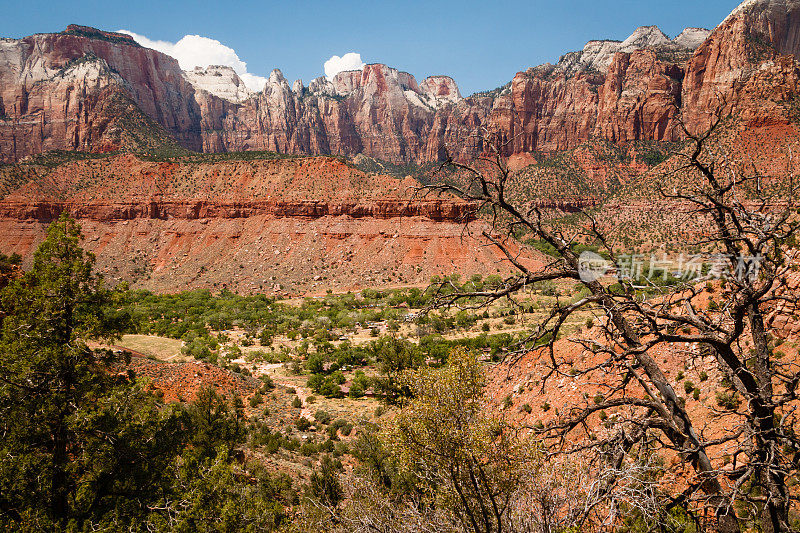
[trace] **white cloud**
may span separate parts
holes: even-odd
[[[350,52],[341,57],[334,55],[324,63],[324,72],[329,81],[338,73],[344,71],[359,70],[363,69],[365,63],[363,62],[360,53]]]
[[[146,37],[127,30],[119,30],[119,33],[130,35],[140,45],[162,52],[175,58],[183,70],[191,70],[198,66],[205,67],[212,65],[223,65],[231,67],[239,76],[248,88],[253,91],[259,91],[264,88],[267,78],[247,72],[246,63],[239,58],[234,49],[224,45],[217,40],[197,35],[186,35],[176,43],[166,41],[152,40]]]

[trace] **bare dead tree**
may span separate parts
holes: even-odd
[[[628,409],[631,413],[610,437],[579,447],[584,452],[614,449],[604,457],[613,468],[621,469],[632,451],[652,437],[690,463],[696,475],[675,499],[712,510],[717,532],[741,531],[743,520],[733,505],[750,507],[766,532],[790,531],[789,509],[798,496],[789,490],[786,482],[799,471],[800,439],[795,433],[800,366],[774,356],[764,314],[782,302],[793,302],[786,280],[793,267],[793,242],[799,226],[795,210],[797,189],[791,170],[786,180],[768,184],[758,172],[733,163],[724,149],[713,147],[713,139],[723,121],[717,118],[709,129],[698,136],[685,129],[687,148],[675,155],[684,162],[666,178],[681,179],[680,191],[662,193],[664,198],[691,206],[693,218],[704,221],[708,230],[700,244],[719,254],[718,263],[730,274],[720,286],[720,309],[710,309],[699,297],[705,285],[714,279],[713,273],[660,288],[657,295],[643,299],[634,279],[611,279],[585,274],[584,260],[572,247],[579,238],[596,243],[615,264],[621,256],[594,216],[583,212],[585,224],[568,234],[552,223],[550,216],[534,204],[522,204],[510,192],[513,177],[504,159],[505,148],[494,139],[485,143],[489,151],[474,164],[465,164],[449,158],[444,165],[459,172],[461,181],[427,186],[421,192],[449,193],[469,201],[493,224],[483,235],[500,250],[517,271],[498,286],[470,292],[444,281],[432,307],[480,308],[502,299],[514,299],[527,287],[546,280],[571,280],[585,287],[587,296],[576,301],[556,304],[547,317],[526,337],[508,364],[537,345],[549,358],[549,376],[574,376],[555,352],[568,317],[586,309],[603,316],[599,338],[574,339],[601,362],[577,372],[579,376],[599,369],[615,379],[601,401],[574,406],[539,432],[562,451],[575,431],[585,428],[591,417],[609,409]],[[657,348],[678,349],[688,343],[701,348],[685,355],[699,363],[704,354],[710,354],[735,391],[744,401],[742,407],[727,414],[733,419],[718,436],[707,437],[702,429],[703,420],[694,419],[653,354]],[[557,258],[542,268],[530,269],[518,258],[515,236],[522,231],[546,243],[557,252]],[[727,468],[709,451],[724,445],[733,446],[734,468]]]

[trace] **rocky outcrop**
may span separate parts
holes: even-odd
[[[672,60],[677,62],[686,61],[690,55],[708,36],[712,32],[701,28],[687,28],[672,41],[656,26],[646,26],[638,28],[625,41],[596,40],[588,42],[582,51],[567,54],[561,58],[558,65],[561,69],[571,72],[586,70],[605,71],[613,61],[615,55],[619,52],[630,53],[640,50],[653,50],[662,55],[672,56]]]
[[[670,41],[657,27],[641,28],[623,43],[599,46],[605,51],[597,55],[591,42],[583,53],[565,58],[556,66],[546,65],[517,74],[506,93],[462,98],[454,81],[447,76],[431,76],[418,84],[413,76],[379,64],[367,65],[360,71],[341,72],[329,81],[323,78],[313,80],[306,93],[291,88],[279,71],[274,72],[263,93],[237,107],[216,104],[218,111],[206,112],[215,104],[202,102],[204,147],[208,151],[260,149],[292,153],[333,153],[352,156],[360,153],[396,163],[438,161],[448,154],[471,160],[486,148],[474,136],[482,125],[498,131],[509,143],[509,153],[567,149],[598,135],[616,143],[637,140],[672,140],[676,138],[674,101],[680,98],[683,65],[702,30],[685,31],[678,41]]]
[[[631,53],[619,53],[614,56],[604,83],[598,90],[597,120],[593,135],[617,143],[644,139],[668,141],[677,140],[681,133],[676,127],[678,108],[674,105],[680,98],[683,71],[676,65],[659,61],[655,52],[648,50]]]
[[[430,104],[434,107],[438,107],[445,103],[456,103],[462,99],[460,92],[454,80],[448,76],[429,76],[419,85],[424,94],[428,96]]]
[[[512,82],[510,92],[494,99],[489,123],[500,132],[508,143],[508,155],[536,151],[558,151],[571,148],[594,137],[617,143],[639,140],[675,140],[679,134],[674,128],[677,111],[673,104],[680,96],[682,69],[677,65],[659,60],[654,51],[644,50],[630,53],[620,52],[616,53],[604,76],[589,70],[572,73],[556,66],[538,67],[517,75]]]
[[[152,198],[145,201],[111,202],[4,201],[0,202],[0,218],[20,220],[33,220],[46,223],[54,221],[65,211],[77,219],[109,222],[139,219],[178,219],[193,220],[213,218],[218,219],[232,219],[262,216],[266,217],[314,219],[331,216],[342,216],[358,218],[389,219],[403,217],[422,217],[439,222],[468,222],[475,219],[475,208],[468,203],[451,200],[383,200],[379,199],[347,202],[266,200],[222,202],[189,199],[183,200]],[[574,205],[567,202],[561,202],[557,205]]]
[[[685,28],[672,42],[679,47],[692,50],[695,50],[707,39],[711,32],[709,30],[702,28]]]
[[[215,65],[204,68],[199,66],[190,71],[185,71],[184,74],[196,90],[203,90],[221,99],[235,103],[241,103],[253,96],[253,92],[248,89],[236,73],[231,67]],[[302,83],[299,88],[302,90]]]
[[[434,221],[463,222],[474,220],[474,206],[454,198],[417,198],[414,193],[419,184],[410,177],[404,180],[383,176],[367,175],[336,159],[327,157],[207,163],[159,163],[144,161],[129,154],[96,160],[70,162],[47,170],[26,165],[5,167],[0,174],[0,217],[49,223],[65,211],[77,218],[104,221],[120,221],[138,219],[179,219],[194,220],[206,218],[230,219],[260,216],[277,218],[294,217],[312,219],[330,216],[382,219],[402,217],[423,217]]]
[[[0,71],[4,119],[0,121],[0,153],[6,162],[51,149],[107,150],[121,148],[120,133],[126,125],[115,123],[113,113],[103,116],[109,93],[126,94],[142,112],[188,148],[208,152],[267,150],[284,153],[356,155],[360,153],[396,163],[441,160],[449,153],[469,160],[485,148],[471,138],[481,125],[499,129],[507,139],[522,133],[522,138],[514,142],[512,152],[560,149],[578,144],[597,132],[619,141],[641,138],[663,139],[670,120],[654,111],[663,97],[653,98],[652,93],[674,95],[673,64],[649,57],[650,65],[642,65],[643,60],[616,60],[616,54],[636,55],[639,47],[679,48],[656,28],[642,28],[623,43],[601,45],[602,53],[594,53],[593,42],[573,61],[567,57],[556,67],[545,66],[516,75],[508,94],[462,98],[455,81],[446,76],[430,76],[418,84],[413,75],[379,64],[366,65],[361,71],[340,72],[331,80],[317,78],[306,88],[299,80],[292,85],[275,69],[261,92],[253,95],[231,68],[215,66],[182,73],[174,59],[137,45],[129,36],[72,26],[66,32],[2,41]],[[598,89],[611,79],[601,105]],[[608,76],[593,70],[596,65],[605,69],[608,63]],[[647,76],[633,80],[638,68]],[[641,111],[634,125],[630,116]]]
[[[119,113],[108,112],[111,96],[120,92],[132,100],[144,113],[163,127],[180,143],[190,149],[200,149],[202,145],[199,133],[200,117],[192,86],[186,80],[175,59],[138,45],[128,36],[71,25],[65,32],[58,34],[38,34],[18,40],[0,39],[0,99],[3,103],[4,116],[0,118],[0,160],[13,161],[28,155],[54,149],[81,150],[102,150],[117,146],[119,137],[110,126]]]
[[[389,161],[400,162],[424,159],[427,140],[437,107],[457,102],[460,98],[457,87],[443,78],[429,80],[422,90],[412,75],[379,64],[365,65],[364,70],[338,73],[331,82],[321,78],[312,81],[307,91],[290,86],[279,70],[273,71],[263,91],[240,105],[234,105],[201,95],[199,102],[203,117],[202,130],[204,149],[209,151],[271,150],[283,153],[336,154],[351,156],[363,153]]]

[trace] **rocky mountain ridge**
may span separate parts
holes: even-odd
[[[354,155],[360,153],[395,162],[440,160],[449,146],[461,146],[477,126],[499,122],[492,117],[515,103],[506,101],[514,91],[499,98],[462,97],[454,80],[446,76],[431,76],[419,83],[412,75],[380,64],[366,65],[362,71],[341,72],[332,79],[316,78],[306,87],[299,79],[290,85],[279,70],[273,71],[262,92],[252,93],[230,67],[212,66],[183,73],[173,58],[138,45],[128,36],[72,25],[61,34],[39,34],[19,40],[7,39],[0,42],[0,156],[7,162],[52,149],[106,150],[119,146],[119,129],[111,116],[102,116],[102,109],[110,93],[120,92],[130,97],[145,114],[187,149],[214,152],[245,150],[270,150],[293,153]],[[639,30],[624,45],[629,48],[650,43]],[[481,151],[479,146],[461,148],[472,155]]]
[[[588,42],[582,50],[563,55],[557,66],[564,70],[575,72],[591,69],[599,71],[606,71],[613,61],[615,54],[619,52],[630,53],[640,50],[652,50],[672,52],[678,54],[682,54],[687,57],[707,39],[711,31],[701,28],[686,28],[678,36],[671,40],[656,26],[645,26],[636,29],[633,34],[623,41],[603,40],[596,40]]]
[[[149,120],[186,149],[207,152],[262,150],[299,154],[365,155],[398,164],[439,161],[450,155],[469,161],[486,148],[474,135],[482,127],[496,132],[507,144],[508,155],[569,149],[595,137],[617,143],[678,140],[684,136],[676,121],[680,113],[688,127],[698,129],[708,123],[709,113],[723,104],[753,120],[787,122],[786,103],[797,94],[797,71],[794,55],[800,46],[800,18],[795,0],[761,0],[745,2],[712,32],[690,27],[671,40],[655,26],[638,28],[625,42],[591,41],[581,51],[567,54],[555,65],[541,65],[518,73],[507,87],[463,98],[454,80],[446,76],[433,76],[419,82],[410,74],[379,64],[365,65],[361,71],[341,72],[330,80],[320,77],[305,86],[300,79],[291,84],[278,69],[272,72],[262,91],[252,94],[230,68],[215,66],[183,73],[173,58],[138,45],[128,36],[71,25],[66,32],[0,40],[0,157],[7,162],[52,149],[99,151],[124,148],[123,134],[131,129],[118,119],[108,103],[112,97],[129,99],[143,115],[136,122]],[[127,136],[134,145],[147,137],[151,128]]]

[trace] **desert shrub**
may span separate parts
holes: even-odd
[[[263,398],[260,391],[256,391],[251,397],[249,401],[251,407],[255,408],[257,406],[263,402]]]
[[[322,424],[327,424],[331,421],[332,417],[327,411],[321,410],[317,410],[314,416],[315,420]]]
[[[296,420],[295,425],[299,431],[308,431],[312,425],[311,421],[304,417],[301,417]]]
[[[738,398],[735,392],[729,391],[718,391],[716,394],[716,400],[718,405],[722,408],[729,410],[734,410],[738,409],[740,403]]]
[[[310,442],[306,442],[301,445],[300,449],[300,453],[305,456],[310,456],[318,453],[318,447],[314,443]]]

